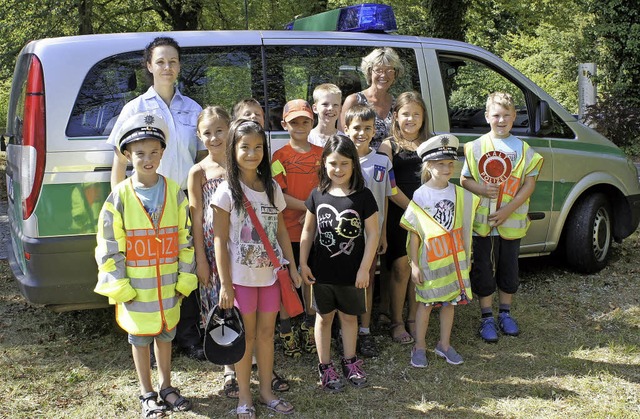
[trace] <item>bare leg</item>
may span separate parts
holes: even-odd
[[[391,289],[390,280],[391,272],[385,267],[386,263],[381,263],[380,268],[380,277],[379,304],[379,310],[381,315],[385,315],[390,322],[391,319],[390,315],[391,295]]]
[[[274,358],[274,326],[277,312],[258,312],[256,318],[257,333],[256,340],[256,357],[258,366],[258,370],[260,390],[260,394],[263,400],[268,402],[276,398],[272,390],[271,386]]]
[[[238,399],[238,406],[246,405],[249,406],[254,406],[250,389],[251,362],[255,344],[257,331],[256,317],[256,312],[242,314],[245,331],[246,346],[243,358],[235,364],[236,373],[237,377],[239,390]]]
[[[417,304],[416,319],[416,326],[415,347],[418,349],[426,349],[426,335],[428,328],[432,306],[420,303]]]
[[[397,325],[392,328],[392,336],[397,337],[406,332],[403,320],[403,312],[405,300],[407,296],[407,289],[411,272],[407,256],[403,256],[394,260],[392,265],[390,286],[391,292],[391,315],[392,325]]]
[[[492,309],[493,295],[489,295],[491,296],[481,297],[479,299],[480,307],[481,309],[485,308]]]
[[[151,378],[150,357],[150,351],[149,346],[138,346],[132,345],[132,353],[136,370],[138,377],[141,394],[145,394],[154,390]],[[160,369],[160,364],[158,364],[158,369]]]
[[[357,316],[353,315],[349,315],[338,311],[342,331],[343,353],[345,359],[353,358],[356,354],[356,344],[358,329],[358,325]]]
[[[155,340],[155,352],[156,356],[160,389],[171,387],[171,382],[172,342],[164,342]],[[169,402],[173,402],[175,400],[169,400]],[[173,395],[176,398],[177,400],[177,396]]]
[[[319,362],[323,364],[327,364],[331,362],[331,331],[332,323],[334,319],[336,311],[335,310],[326,314],[317,313],[315,325],[315,337]]]
[[[369,284],[366,290],[366,312],[360,316],[361,322],[361,326],[364,328],[369,328],[371,324],[372,311],[374,291],[375,275],[377,264],[377,257],[375,257],[369,272]]]
[[[455,307],[454,305],[448,305],[441,307],[439,315],[440,317],[440,345],[441,349],[445,352],[449,349],[450,345],[450,340],[453,323],[454,319]]]
[[[513,294],[509,294],[500,290],[499,293],[499,302],[500,304],[504,304],[511,305],[512,303],[513,298]]]
[[[415,326],[416,318],[416,313],[418,305],[416,300],[415,285],[410,281],[408,281],[407,290],[407,322],[408,332],[413,336],[415,336],[416,330],[416,324]]]

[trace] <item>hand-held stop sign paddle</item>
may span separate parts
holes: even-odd
[[[512,170],[512,164],[506,153],[495,150],[486,153],[480,158],[478,163],[479,169],[479,175],[481,179],[487,183],[500,185],[510,177]],[[490,214],[495,212],[497,209],[502,196],[501,190],[497,200],[491,199],[490,202]]]

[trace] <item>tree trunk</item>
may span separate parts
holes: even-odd
[[[85,34],[92,34],[94,33],[92,21],[92,16],[93,8],[92,6],[93,0],[79,0],[78,5],[78,13],[79,21],[78,34],[84,35]]]

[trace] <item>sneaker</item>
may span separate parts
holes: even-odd
[[[418,368],[424,368],[428,366],[428,362],[425,349],[419,349],[414,346],[411,352],[411,366]]]
[[[519,336],[519,328],[516,321],[511,316],[509,312],[501,312],[498,316],[498,324],[501,332],[506,335],[511,336]]]
[[[479,329],[479,333],[482,338],[485,342],[492,343],[496,343],[498,340],[498,331],[494,317],[487,317],[481,319],[481,324]]]
[[[446,359],[447,363],[454,365],[458,365],[464,363],[463,359],[455,350],[451,345],[447,351],[443,351],[441,347],[440,343],[438,343],[434,351],[436,355]]]
[[[364,357],[373,357],[378,356],[378,353],[374,337],[370,334],[358,334],[357,347],[358,353]]]
[[[332,362],[328,364],[318,364],[318,369],[320,376],[322,389],[326,391],[331,393],[335,393],[343,391],[345,385],[342,381],[337,372]]]
[[[312,354],[317,353],[317,351],[314,334],[314,326],[309,326],[303,322],[300,326],[301,341],[302,347],[305,352]]]
[[[343,357],[341,361],[342,366],[342,370],[345,377],[350,384],[357,388],[362,388],[368,386],[366,375],[362,368],[363,361],[354,357],[348,360]]]
[[[286,334],[280,333],[280,337],[282,341],[283,345],[284,355],[295,358],[301,357],[301,350],[299,346],[297,341],[296,336],[293,331]]]

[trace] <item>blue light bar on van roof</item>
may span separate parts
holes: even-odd
[[[394,13],[390,5],[368,3],[345,7],[294,20],[284,27],[288,30],[321,31],[340,31],[363,32],[382,32],[389,33],[398,31]]]

